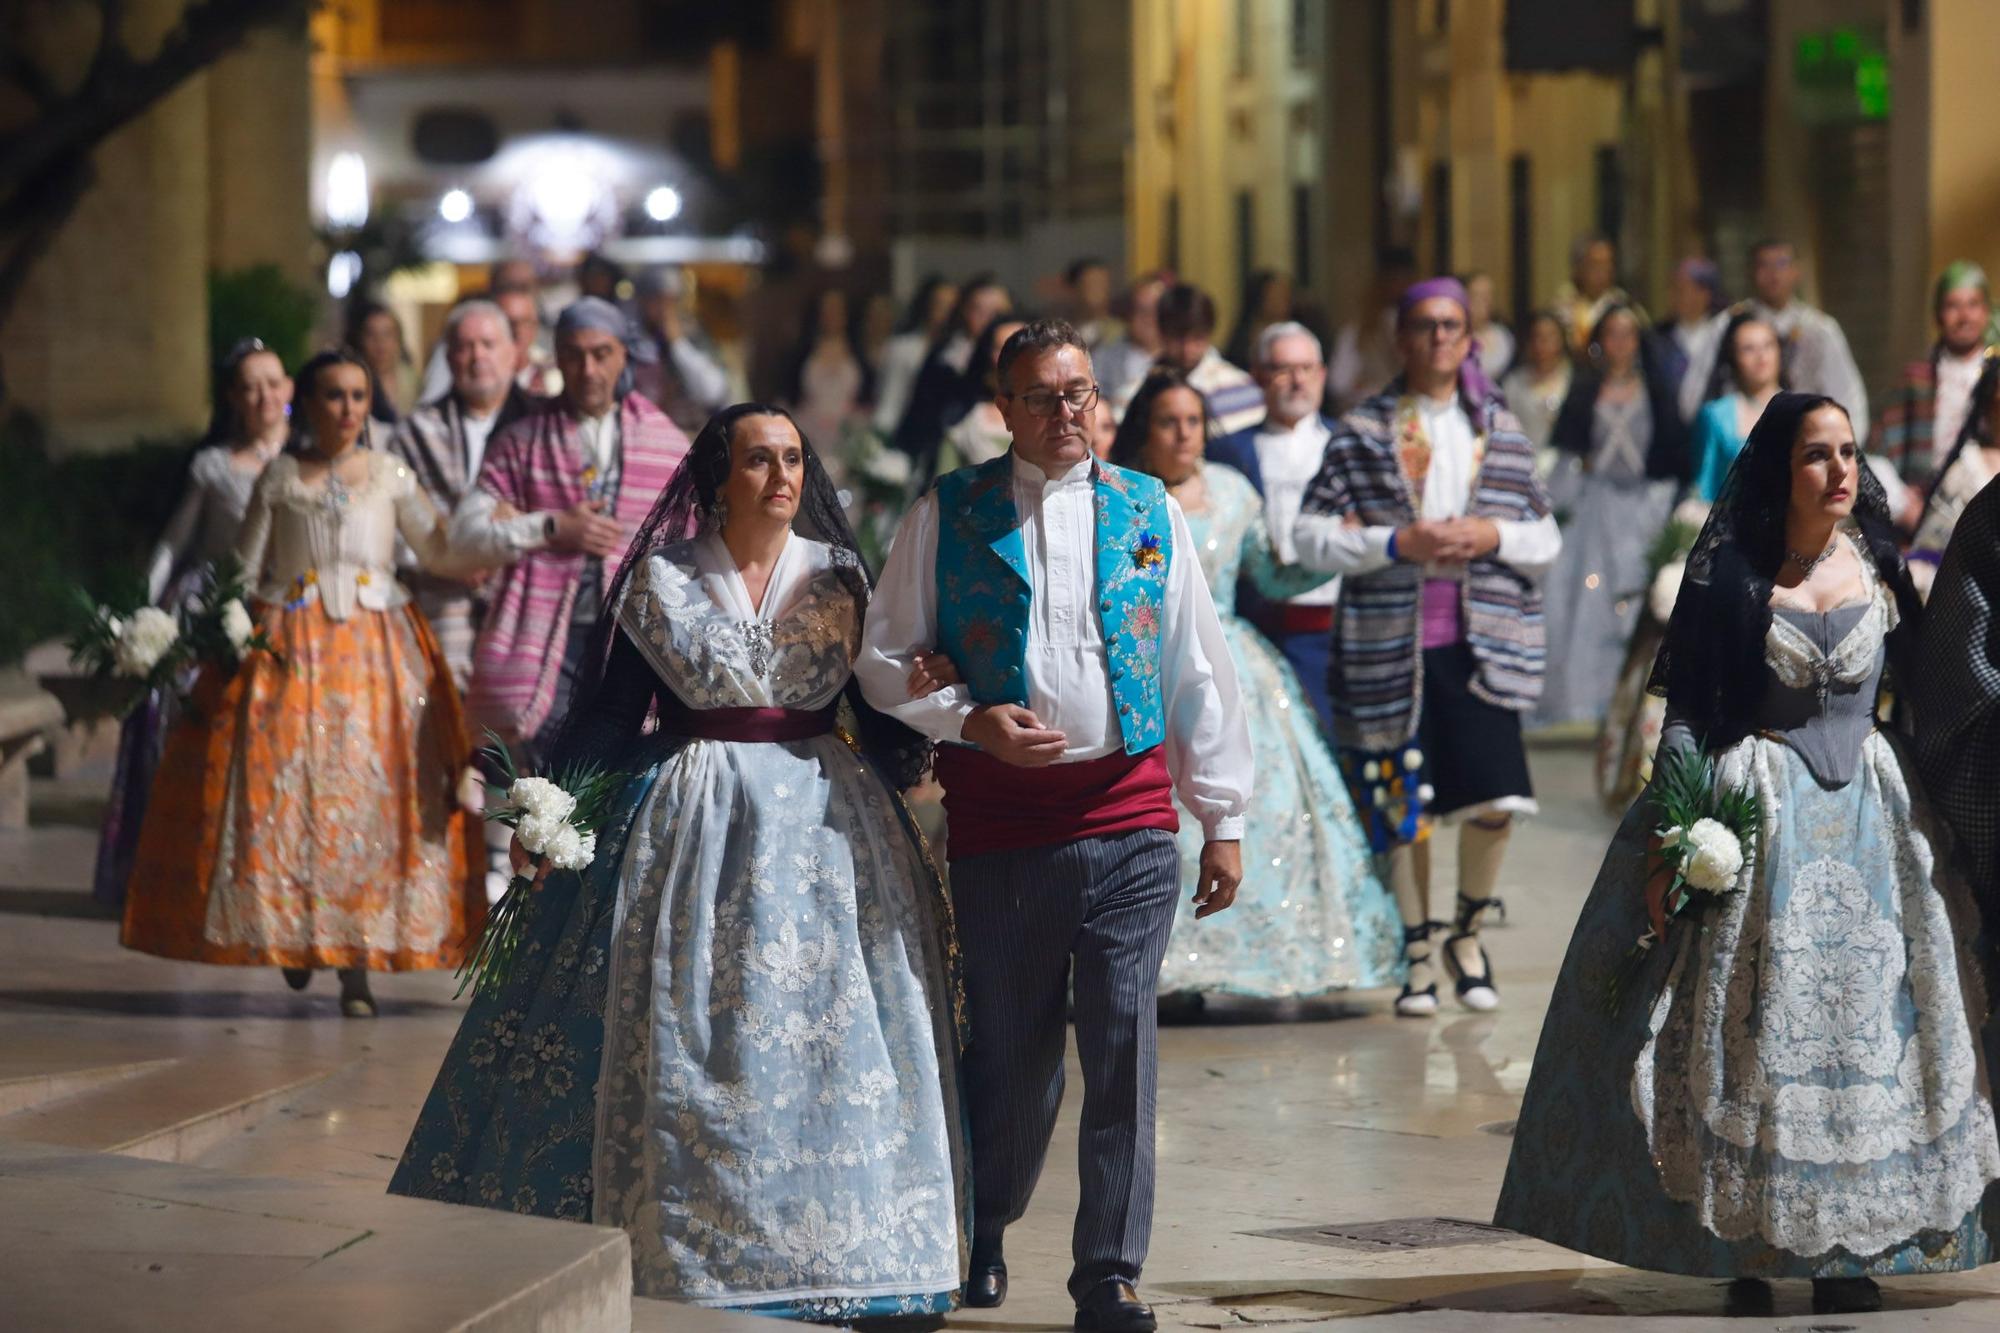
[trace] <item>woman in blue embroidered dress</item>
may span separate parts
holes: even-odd
[[[948,906],[896,793],[920,775],[927,750],[848,688],[869,588],[831,483],[785,412],[747,403],[712,418],[636,540],[611,594],[598,681],[580,687],[556,759],[591,758],[636,775],[587,872],[551,875],[535,901],[531,936],[506,987],[473,1003],[390,1185],[397,1192],[622,1226],[630,1234],[638,1293],[814,1320],[935,1315],[955,1307],[964,1271],[967,1163],[956,1080],[959,1014]],[[843,694],[855,711],[860,753],[832,730]]]
[[[1216,993],[1286,998],[1399,982],[1402,929],[1393,901],[1374,873],[1370,851],[1334,757],[1292,668],[1234,608],[1239,570],[1270,598],[1281,601],[1323,584],[1330,576],[1276,563],[1265,528],[1262,502],[1244,475],[1225,465],[1202,462],[1211,422],[1204,400],[1177,370],[1152,371],[1130,404],[1111,450],[1111,462],[1158,476],[1181,506],[1239,672],[1256,765],[1258,798],[1248,815],[1242,844],[1245,864],[1271,868],[1268,874],[1248,877],[1233,911],[1197,922],[1185,903],[1175,922],[1159,984],[1161,995]],[[1199,821],[1183,817],[1180,837],[1185,881],[1196,880],[1203,838]]]
[[[1917,606],[1881,485],[1861,458],[1847,413],[1827,397],[1782,393],[1753,430],[1692,555],[1653,682],[1669,701],[1664,746],[1701,747],[1722,785],[1752,788],[1764,815],[1733,888],[1650,950],[1620,1004],[1608,1003],[1609,979],[1648,925],[1650,896],[1666,889],[1654,866],[1658,813],[1643,795],[1622,824],[1579,920],[1542,1034],[1497,1212],[1498,1224],[1619,1263],[1731,1280],[1730,1305],[1742,1313],[1770,1312],[1769,1278],[1809,1277],[1819,1312],[1876,1309],[1875,1276],[1967,1269],[1993,1260],[1989,1185],[2000,1177],[2000,1147],[1978,1035],[1988,1009],[1972,946],[1978,923],[1973,896],[1955,871],[1902,744],[1874,724],[1884,665],[1907,672]]]

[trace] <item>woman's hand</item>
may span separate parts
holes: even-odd
[[[522,845],[517,836],[510,841],[509,854],[510,864],[513,874],[518,877],[524,873],[534,858]],[[547,878],[551,867],[547,861],[543,861],[535,871],[531,884],[533,888],[539,890]]]
[[[905,686],[912,700],[924,698],[942,689],[962,683],[962,679],[955,665],[947,655],[936,651],[917,653]]]

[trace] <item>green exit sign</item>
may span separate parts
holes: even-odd
[[[1843,27],[1802,34],[1796,41],[1793,63],[1794,108],[1801,121],[1810,124],[1842,124],[1887,119],[1891,106],[1888,60],[1881,32],[1853,27]]]

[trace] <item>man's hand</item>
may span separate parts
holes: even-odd
[[[905,684],[911,700],[924,698],[942,689],[962,683],[962,679],[951,659],[941,652],[918,652]]]
[[[1465,563],[1497,551],[1500,538],[1499,529],[1492,520],[1478,517],[1464,517],[1437,522],[1434,526],[1438,544],[1435,559],[1449,563]]]
[[[1397,530],[1395,536],[1396,557],[1399,561],[1421,564],[1430,563],[1438,558],[1444,524],[1435,520],[1418,520]]]
[[[561,553],[582,553],[606,559],[618,552],[623,530],[616,520],[603,514],[594,502],[580,502],[569,509],[555,513],[553,529],[548,542],[549,549]]]
[[[1044,727],[1029,709],[1011,703],[980,707],[967,717],[962,730],[962,738],[1003,762],[1020,767],[1041,767],[1054,763],[1064,752],[1067,740],[1062,732]]]
[[[1223,911],[1232,905],[1242,878],[1241,845],[1239,841],[1209,840],[1202,847],[1193,902],[1196,907],[1196,920]]]

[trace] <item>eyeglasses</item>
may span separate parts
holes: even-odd
[[[1021,402],[1031,416],[1046,418],[1056,416],[1060,404],[1067,404],[1074,413],[1081,414],[1090,410],[1098,402],[1100,391],[1098,386],[1092,385],[1059,392],[1048,390],[1034,390],[1013,396]]]
[[[1448,338],[1454,338],[1466,332],[1468,327],[1465,321],[1458,319],[1435,319],[1419,317],[1408,321],[1405,327],[1407,331],[1419,337],[1429,337],[1440,334]]]

